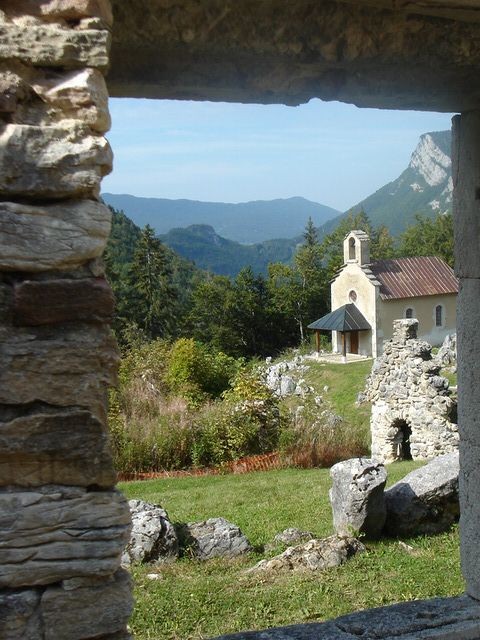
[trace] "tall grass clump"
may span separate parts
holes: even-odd
[[[305,468],[318,467],[329,467],[342,460],[369,454],[369,432],[366,428],[350,422],[326,408],[319,408],[312,399],[308,399],[300,408],[302,410],[291,411],[291,416],[283,428],[279,445],[284,463]]]

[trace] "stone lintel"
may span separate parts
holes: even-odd
[[[422,637],[431,640],[477,640],[480,636],[480,603],[466,595],[452,598],[438,598],[427,600],[408,602],[385,607],[367,610],[341,617],[324,623],[302,624],[285,627],[220,636],[216,640],[358,640],[358,638],[374,638],[378,640],[417,640]]]
[[[111,321],[114,309],[114,297],[110,287],[104,278],[74,280],[66,279],[60,279],[41,281],[24,281],[18,284],[14,288],[13,321],[17,326],[30,326],[77,321],[103,323]]]
[[[206,3],[199,0],[141,0],[133,5],[122,0],[114,0],[113,7],[115,17],[110,71],[107,80],[111,96],[214,100],[245,102],[301,104],[315,97],[327,100],[338,100],[366,107],[446,111],[468,110],[480,106],[480,24],[440,19],[414,14],[407,17],[400,11],[390,11],[356,2],[347,4],[331,0],[286,2],[279,0],[265,2],[216,0]]]

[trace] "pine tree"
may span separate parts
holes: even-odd
[[[167,257],[165,247],[156,236],[152,227],[146,224],[136,245],[130,269],[130,277],[132,286],[136,293],[136,312],[138,325],[145,330],[148,336],[152,338],[168,336],[172,331],[176,298],[175,290],[172,284],[172,274]]]

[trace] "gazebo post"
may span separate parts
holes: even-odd
[[[315,331],[316,343],[316,350],[319,355],[320,352],[320,331],[318,330]]]
[[[346,334],[345,332],[341,332],[342,338],[342,362],[345,363],[346,361]]]

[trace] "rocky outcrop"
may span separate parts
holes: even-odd
[[[313,539],[304,544],[289,548],[281,554],[273,558],[261,561],[251,568],[250,572],[269,571],[277,572],[285,570],[296,571],[308,570],[313,571],[321,571],[344,564],[354,554],[364,551],[365,547],[356,538],[335,536],[323,539]]]
[[[140,500],[129,500],[129,506],[132,517],[132,529],[129,541],[122,556],[122,563],[127,564],[134,562],[167,562],[177,559],[179,555],[179,543],[176,531],[165,510],[158,505],[150,504]]]
[[[332,507],[334,528],[338,535],[354,535],[361,534],[368,538],[376,538],[380,536],[386,519],[386,509],[384,495],[384,489],[387,478],[386,470],[382,464],[368,458],[356,458],[335,464],[329,472],[333,482],[329,495]]]
[[[386,531],[392,535],[406,536],[437,533],[448,529],[459,517],[459,495],[458,491],[459,461],[458,451],[438,457],[425,466],[411,472],[385,492],[387,510]]]
[[[366,386],[365,396],[372,404],[371,425],[372,447],[372,458],[386,463],[401,459],[428,459],[458,449],[458,427],[451,419],[455,412],[455,404],[450,396],[448,380],[440,375],[441,362],[432,358],[430,345],[416,338],[418,325],[416,320],[394,320],[394,330],[392,339],[385,343],[383,355],[375,361]]]
[[[305,397],[314,390],[306,384],[305,380],[301,377],[310,367],[304,363],[304,358],[300,355],[289,361],[282,361],[271,365],[271,358],[267,359],[267,367],[264,372],[263,376],[266,386],[277,396],[282,398],[294,395]]]
[[[111,213],[99,200],[100,180],[111,168],[111,150],[103,135],[109,126],[108,97],[103,73],[108,65],[111,17],[109,0],[4,0],[0,13],[0,560],[0,637],[9,640],[88,640],[128,640],[127,621],[132,609],[130,578],[120,568],[123,547],[129,539],[130,515],[126,501],[114,488],[116,480],[106,422],[108,387],[115,383],[118,355],[108,324],[113,310],[113,300],[100,259],[110,233]]]
[[[248,553],[252,549],[250,543],[238,527],[223,518],[210,518],[208,520],[196,523],[189,523],[181,526],[180,531],[180,539],[184,552],[200,560],[208,560],[217,557],[233,558]]]
[[[457,359],[457,345],[456,334],[452,334],[446,336],[437,354],[437,358],[442,364],[442,366],[447,366],[456,365]]]

